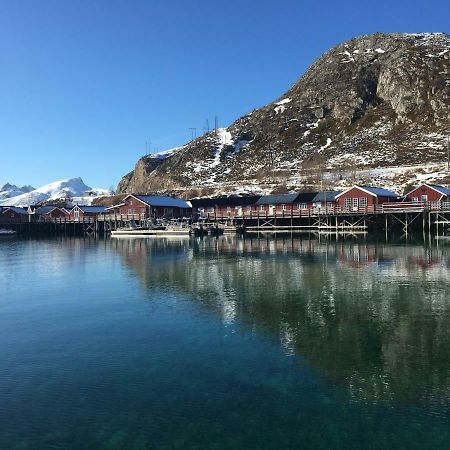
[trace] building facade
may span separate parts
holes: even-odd
[[[337,206],[342,209],[350,211],[370,210],[379,205],[391,202],[396,202],[401,200],[401,196],[398,194],[383,188],[364,186],[354,186],[336,195],[335,200]]]
[[[410,202],[419,203],[442,202],[449,202],[450,198],[450,189],[444,186],[427,184],[422,184],[416,188],[406,194],[406,200]]]
[[[131,219],[140,220],[164,218],[168,219],[188,217],[192,214],[192,205],[184,200],[178,198],[166,196],[155,196],[128,194],[120,204],[107,208],[107,213],[111,215],[117,215]]]

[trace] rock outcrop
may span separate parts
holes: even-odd
[[[141,158],[133,171],[123,177],[118,187],[118,192],[148,192],[182,187],[240,183],[264,179],[278,173],[293,177],[293,183],[302,184],[302,171],[320,165],[329,171],[341,171],[347,168],[362,170],[378,167],[410,165],[441,162],[447,158],[446,138],[450,130],[450,36],[441,33],[425,34],[391,34],[377,33],[352,39],[335,47],[320,57],[294,85],[279,99],[240,118],[228,127],[207,133],[182,147],[165,153]]]

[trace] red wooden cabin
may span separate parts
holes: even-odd
[[[398,194],[383,188],[366,186],[354,186],[336,195],[336,200],[337,206],[344,210],[353,211],[373,210],[377,205],[381,205],[386,203],[399,201],[401,197]]]
[[[42,206],[40,207],[29,207],[28,212],[32,221],[51,221],[55,219],[59,219],[63,220],[64,219],[69,218],[69,212],[62,208],[55,206]]]
[[[26,209],[19,207],[7,207],[2,209],[0,216],[0,222],[7,222],[11,223],[20,222],[29,222],[29,215]]]
[[[166,196],[159,196],[141,195],[129,194],[120,204],[107,208],[108,214],[113,214],[137,220],[143,220],[151,218],[181,218],[190,216],[192,211],[192,206],[184,200],[178,198]]]
[[[422,184],[416,188],[406,194],[407,201],[415,203],[445,202],[449,202],[450,198],[450,189],[444,186],[427,184]]]
[[[69,219],[73,221],[80,221],[92,219],[96,218],[98,216],[106,213],[106,207],[100,206],[85,206],[75,205],[70,211],[69,215]]]

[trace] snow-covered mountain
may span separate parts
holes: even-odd
[[[25,192],[20,193],[19,195],[7,197],[0,200],[0,205],[17,206],[25,206],[34,205],[52,200],[66,199],[69,204],[77,203],[82,204],[90,204],[96,196],[108,194],[108,190],[103,188],[93,189],[84,183],[82,179],[80,177],[56,181],[35,189]]]
[[[33,191],[35,188],[29,185],[24,185],[26,186],[19,187],[16,185],[11,184],[7,182],[7,183],[2,186],[0,186],[0,201],[2,201],[12,197],[14,197]]]

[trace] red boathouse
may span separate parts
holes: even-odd
[[[367,210],[373,210],[378,205],[391,202],[399,201],[401,197],[398,194],[383,188],[366,186],[354,186],[335,196],[337,204],[341,209],[350,211]]]
[[[416,203],[443,202],[450,202],[450,189],[444,186],[427,184],[423,184],[406,194],[407,201]]]

